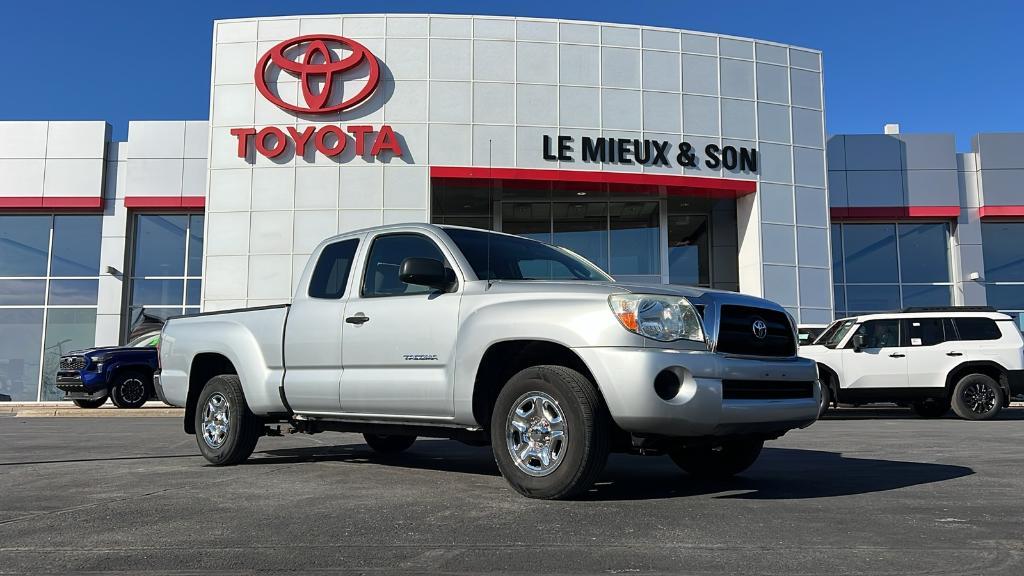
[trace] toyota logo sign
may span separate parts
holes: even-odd
[[[255,71],[255,82],[258,89],[265,98],[279,107],[290,111],[311,114],[323,114],[348,110],[367,100],[379,84],[380,68],[376,57],[363,45],[345,37],[325,34],[301,35],[281,42],[270,49],[259,59]],[[269,88],[268,84],[277,82],[277,78],[267,78],[271,71],[271,64],[298,79],[304,104],[288,102]],[[337,93],[343,91],[335,83],[346,75],[356,76],[355,70],[365,62],[369,70],[365,85],[350,97]],[[340,50],[347,50],[349,54],[337,60],[336,53]]]
[[[763,319],[757,318],[752,324],[752,329],[754,336],[758,339],[764,339],[767,334],[767,325]]]

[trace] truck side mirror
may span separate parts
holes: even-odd
[[[403,260],[399,270],[399,278],[403,283],[425,286],[445,291],[449,290],[455,283],[454,275],[447,269],[442,261],[430,258],[412,257]]]
[[[853,348],[855,352],[860,352],[864,347],[865,342],[863,334],[855,334],[852,339]]]

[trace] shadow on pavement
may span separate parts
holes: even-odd
[[[701,481],[684,474],[666,457],[645,457],[613,454],[602,477],[582,499],[610,501],[655,499],[717,494],[722,498],[781,500],[843,496],[885,491],[945,481],[974,474],[973,469],[963,466],[878,459],[846,457],[837,452],[784,448],[766,448],[757,463],[743,475],[716,482]],[[249,460],[248,464],[270,464],[332,461],[370,464],[457,473],[496,476],[498,472],[489,448],[475,448],[444,440],[419,440],[407,453],[385,456],[376,454],[362,444],[261,451],[261,456]]]
[[[853,420],[876,419],[905,419],[926,421],[931,420],[962,420],[951,410],[941,418],[933,419],[922,418],[913,413],[910,408],[906,408],[895,406],[863,406],[861,407],[843,407],[830,409],[824,416],[822,420]],[[989,421],[1017,421],[1024,420],[1024,409],[1016,406],[1002,409],[998,416]]]

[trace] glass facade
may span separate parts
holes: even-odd
[[[984,278],[988,305],[1009,313],[1017,318],[1018,326],[1024,329],[1024,247],[1024,222],[991,221],[982,223],[983,256],[985,267]]]
[[[13,401],[56,400],[64,395],[53,386],[59,356],[72,350],[93,346],[95,339],[97,299],[100,270],[101,217],[96,215],[1,215],[0,220],[0,394],[10,395]]]
[[[134,221],[134,247],[132,253],[128,293],[128,313],[125,319],[129,328],[139,320],[143,312],[148,315],[162,318],[199,311],[201,289],[204,219],[203,214],[136,214]]]
[[[643,191],[618,192],[598,187],[517,189],[501,181],[477,186],[440,185],[435,183],[432,189],[432,223],[498,230],[562,246],[580,254],[621,281],[711,286],[713,277],[711,234],[712,208],[718,210],[735,220],[734,200],[716,201],[698,197],[662,197]],[[722,277],[735,278],[737,272],[726,268],[736,266],[734,260],[720,263]],[[732,210],[721,210],[721,202],[733,203]],[[727,249],[737,251],[734,238]]]
[[[832,225],[831,235],[835,306],[836,317],[875,312],[890,311],[912,306],[947,306],[952,304],[952,281],[950,259],[950,232],[948,223],[838,223]]]

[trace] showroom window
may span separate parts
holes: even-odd
[[[995,222],[982,222],[983,255],[985,266],[984,279],[988,305],[1009,313],[1017,319],[1018,327],[1024,330],[1024,252],[1021,248],[1024,243],[1024,222]]]
[[[875,312],[890,311],[912,306],[949,306],[952,301],[949,224],[945,223],[843,223],[833,225],[831,229],[835,307],[837,317]]]
[[[94,345],[99,277],[101,217],[90,215],[0,215],[0,394],[8,395],[15,401],[57,400],[64,395],[53,386],[59,357],[69,351]]]
[[[131,265],[128,312],[126,319],[129,329],[140,322],[143,314],[159,318],[199,312],[202,269],[204,218],[203,214],[136,214],[134,222],[134,240]]]

